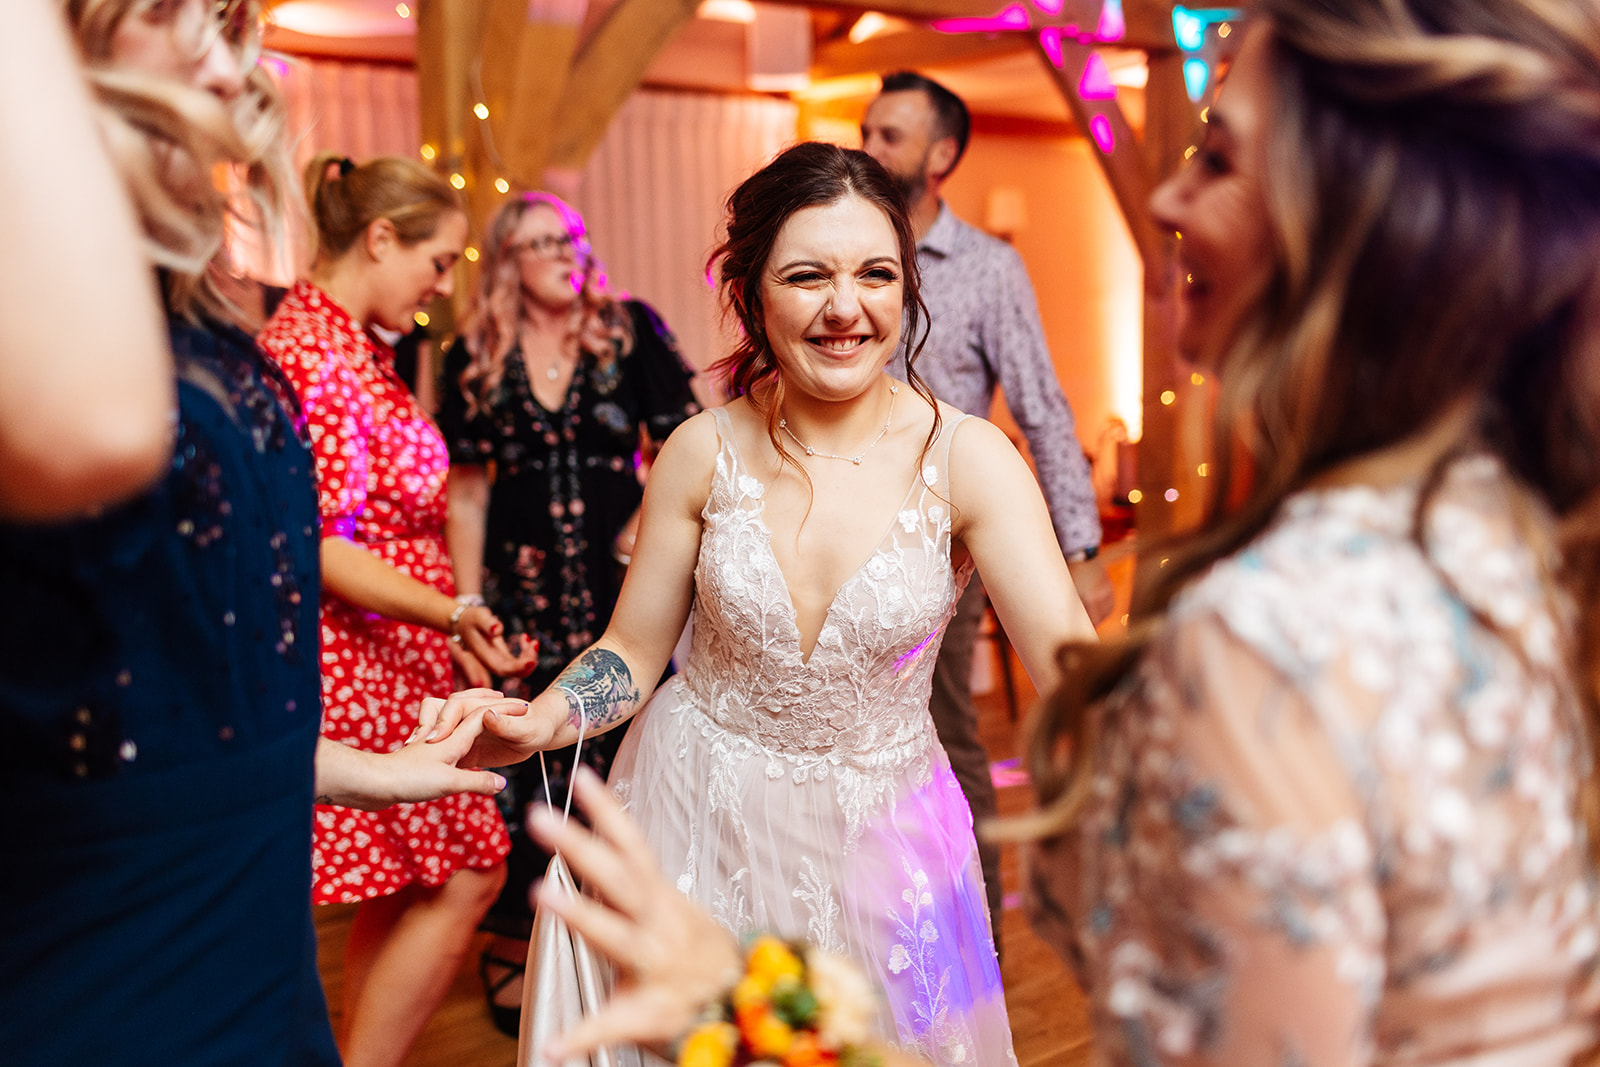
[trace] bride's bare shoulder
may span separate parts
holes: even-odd
[[[709,409],[695,415],[683,423],[669,435],[652,464],[646,486],[647,496],[677,496],[690,509],[696,511],[708,497],[717,454],[720,448],[720,435],[715,414]]]

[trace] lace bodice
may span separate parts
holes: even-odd
[[[972,569],[953,569],[950,560],[951,526],[946,467],[949,444],[959,418],[947,425],[912,482],[900,509],[875,551],[836,593],[810,658],[803,658],[795,611],[763,518],[764,485],[747,471],[734,442],[726,412],[715,411],[721,444],[707,504],[696,581],[694,638],[688,667],[678,682],[713,724],[801,767],[848,767],[868,775],[903,773],[909,758],[927,751],[934,738],[926,707],[938,642]]]
[[[694,634],[686,668],[653,695],[620,750],[611,780],[673,884],[737,936],[764,929],[801,937],[860,963],[885,991],[876,1021],[882,1036],[942,1067],[1014,1065],[969,809],[939,744],[927,709],[934,659],[971,568],[952,568],[947,459],[957,418],[947,424],[918,469],[905,468],[906,493],[874,549],[830,601],[809,657],[765,519],[768,490],[742,461],[725,412],[713,412],[720,440],[706,504],[696,569]]]

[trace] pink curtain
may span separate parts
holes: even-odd
[[[378,155],[415,155],[420,141],[415,70],[402,65],[336,61],[271,55],[263,62],[280,88],[287,112],[287,129],[297,186],[301,167],[321,150],[335,151],[359,161]],[[247,240],[235,240],[234,256],[251,276],[286,285],[308,265],[309,253],[303,210],[296,197],[286,234],[285,247],[269,249]]]
[[[797,107],[788,101],[762,96],[636,91],[614,119],[580,177],[573,198],[588,223],[594,246],[608,270],[612,286],[651,303],[676,332],[686,358],[702,369],[732,349],[732,337],[722,323],[714,292],[706,279],[706,258],[718,240],[725,198],[738,183],[796,137]]]

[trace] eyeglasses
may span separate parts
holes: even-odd
[[[178,40],[186,42],[197,60],[203,59],[221,41],[237,58],[241,70],[247,73],[255,68],[262,52],[259,0],[166,0],[153,5],[149,17],[163,22],[168,19]]]
[[[259,0],[211,0],[211,20],[205,39],[206,50],[220,38],[238,57],[241,69],[248,72],[257,65],[262,51]]]
[[[550,235],[525,241],[512,246],[512,250],[517,254],[531,253],[541,260],[551,260],[574,255],[576,245],[570,234],[565,233],[557,235]]]

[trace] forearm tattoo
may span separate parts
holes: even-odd
[[[639,701],[640,695],[627,665],[621,657],[606,649],[590,649],[569,665],[555,681],[554,686],[564,691],[569,705],[569,724],[582,729],[586,734],[602,729],[624,719]]]

